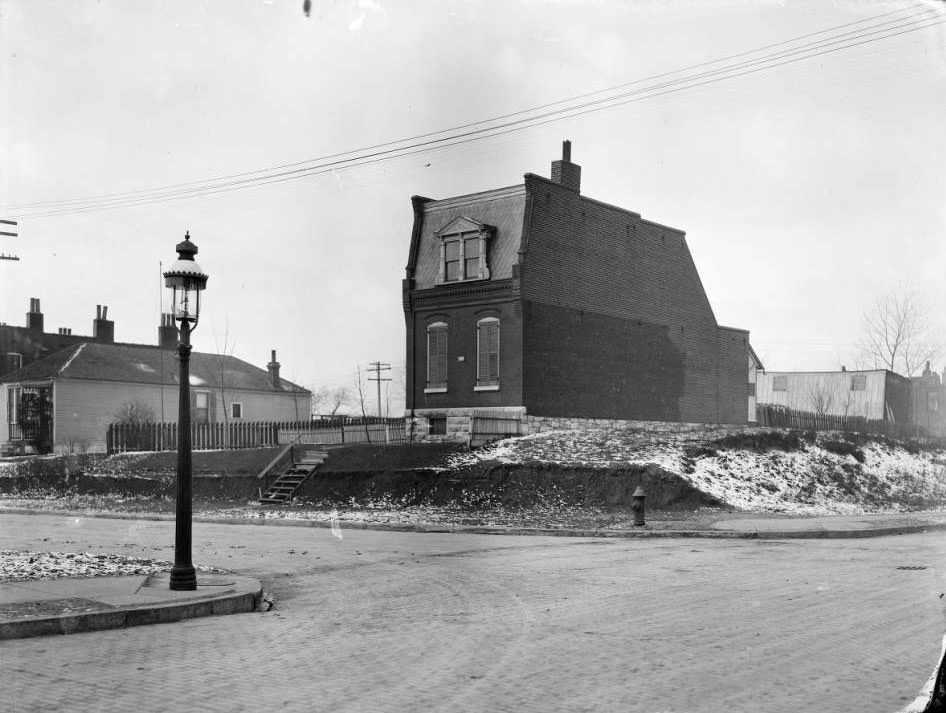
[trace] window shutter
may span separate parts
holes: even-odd
[[[499,321],[481,321],[479,326],[477,379],[481,384],[494,383],[499,379]]]
[[[447,376],[447,328],[444,324],[428,327],[428,386],[437,387],[446,386]]]

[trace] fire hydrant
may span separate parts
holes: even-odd
[[[632,513],[634,526],[645,526],[644,512],[645,508],[644,502],[645,500],[645,493],[639,484],[632,495],[632,502],[630,508]]]

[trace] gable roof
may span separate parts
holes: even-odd
[[[76,347],[66,348],[1,377],[4,384],[55,379],[79,379],[160,385],[174,385],[178,384],[179,364],[176,352],[154,346],[134,346],[85,342]],[[211,386],[250,391],[274,391],[267,371],[232,356],[194,352],[190,356],[190,386]],[[308,393],[306,389],[284,379],[280,379],[281,392]]]

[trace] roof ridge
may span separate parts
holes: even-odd
[[[70,366],[73,361],[80,353],[88,343],[84,342],[78,346],[73,354],[63,365],[58,371],[58,375],[62,375],[65,370]]]

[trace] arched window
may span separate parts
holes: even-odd
[[[448,340],[448,325],[444,322],[435,322],[427,326],[427,384],[424,393],[441,393],[447,391],[447,362]]]
[[[499,390],[499,360],[500,338],[500,319],[490,317],[479,320],[477,324],[477,371],[476,390]]]

